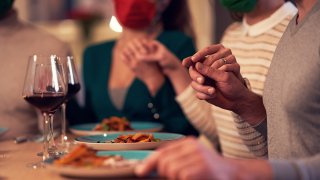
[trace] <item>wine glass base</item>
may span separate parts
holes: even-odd
[[[26,165],[27,167],[28,168],[37,170],[35,169],[42,169],[46,167],[44,162],[43,161],[39,161],[40,162],[31,163],[29,163]]]

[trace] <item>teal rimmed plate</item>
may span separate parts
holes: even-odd
[[[101,156],[115,155],[119,155],[123,157],[123,158],[127,160],[131,160],[135,161],[129,165],[128,164],[124,166],[119,165],[115,167],[101,167],[97,168],[89,167],[81,167],[63,166],[59,166],[53,165],[53,160],[51,159],[47,160],[46,163],[46,168],[49,170],[64,176],[76,177],[89,178],[119,178],[130,177],[134,176],[134,169],[137,164],[151,154],[154,151],[98,151],[97,154]],[[118,162],[121,163],[123,162]]]
[[[79,137],[75,139],[75,143],[81,143],[85,144],[90,147],[97,150],[141,150],[154,149],[167,142],[180,139],[185,137],[184,135],[172,133],[164,133],[160,132],[156,133],[152,133],[155,139],[156,138],[161,140],[158,142],[150,142],[128,143],[113,143],[112,141],[118,137],[118,136],[126,134],[133,134],[136,132],[125,132],[123,133],[116,133],[100,135],[84,136]]]
[[[120,131],[99,131],[93,130],[96,126],[99,123],[89,123],[87,124],[83,124],[75,125],[70,127],[70,131],[74,134],[79,135],[98,135],[108,133],[117,133]],[[131,126],[134,129],[130,131],[149,132],[157,132],[162,130],[163,129],[163,125],[159,123],[153,122],[130,122]],[[129,131],[124,131],[127,132]]]

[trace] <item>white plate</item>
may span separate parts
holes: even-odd
[[[93,178],[99,178],[104,177],[113,178],[130,177],[134,176],[134,168],[137,164],[133,164],[129,166],[121,167],[116,167],[95,168],[83,167],[61,166],[56,166],[52,164],[54,160],[48,160],[46,166],[47,169],[61,175],[74,177]],[[97,154],[102,156],[109,155],[118,155],[123,156],[123,158],[130,160],[142,160],[144,159],[152,153],[152,151],[101,151]]]
[[[115,139],[120,135],[127,134],[133,134],[133,132],[126,132],[124,133],[116,133],[100,135],[86,136],[79,137],[75,139],[75,143],[83,143],[92,148],[98,150],[142,150],[155,149],[161,145],[168,142],[173,140],[177,140],[182,138],[185,137],[184,135],[171,133],[152,133],[155,139],[156,138],[157,138],[161,140],[160,142],[150,142],[128,143],[115,143],[109,142]]]
[[[96,126],[99,123],[91,123],[87,124],[83,124],[75,125],[70,127],[70,131],[74,134],[83,136],[86,135],[99,135],[107,133],[119,133],[119,131],[95,131],[93,130]],[[163,129],[163,125],[159,123],[153,122],[130,122],[131,126],[134,129],[130,131],[149,132],[158,132],[162,130]],[[129,132],[127,131],[126,131],[124,132]]]

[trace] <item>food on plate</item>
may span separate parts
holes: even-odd
[[[98,131],[120,131],[133,130],[133,129],[130,125],[129,121],[124,117],[120,118],[120,117],[111,116],[113,117],[103,119],[101,123],[96,126],[93,130]]]
[[[137,160],[127,160],[122,157],[123,156],[116,155],[104,156],[100,156],[96,155],[97,151],[90,148],[83,144],[81,144],[75,148],[68,154],[56,160],[54,160],[53,164],[59,166],[63,166],[84,167],[119,167],[128,166],[134,164],[138,162]]]
[[[141,133],[137,133],[135,134],[131,134],[121,135],[111,142],[114,143],[131,143],[148,142],[160,142],[161,140],[157,138],[154,138],[153,134],[145,134]]]

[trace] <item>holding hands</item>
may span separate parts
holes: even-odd
[[[154,62],[145,61],[145,57],[150,55],[150,54],[154,52],[153,47],[149,45],[148,40],[144,39],[136,39],[129,42],[123,50],[121,56],[121,58],[135,74],[137,78],[144,82],[148,88],[152,95],[154,95],[164,82],[164,74],[162,73],[160,68],[158,64]]]
[[[187,70],[182,66],[180,61],[171,51],[166,48],[163,44],[156,40],[140,39],[136,39],[129,43],[122,53],[122,58],[125,62],[136,75],[140,79],[151,86],[161,87],[164,80],[164,76],[167,76],[173,85],[178,95],[181,92],[189,85],[190,81]]]
[[[197,97],[221,108],[233,111],[239,115],[252,125],[255,125],[259,121],[265,117],[265,110],[262,101],[262,97],[252,92],[245,87],[245,82],[240,73],[240,67],[230,49],[226,48],[220,44],[212,45],[199,51],[191,57],[188,57],[183,60],[183,65],[189,68],[189,73],[192,80],[191,85],[196,92]]]

